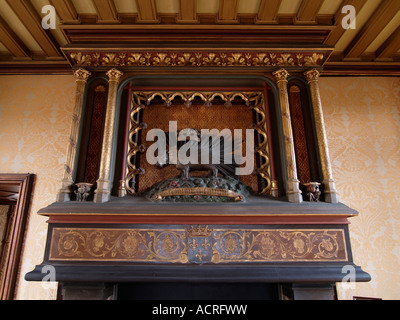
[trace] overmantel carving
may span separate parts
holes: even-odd
[[[158,51],[151,49],[148,50],[144,49],[93,49],[89,48],[85,49],[79,48],[75,49],[67,48],[62,49],[73,67],[98,68],[104,67],[133,68],[166,68],[170,67],[179,68],[220,68],[227,67],[276,69],[276,67],[284,67],[301,69],[313,67],[322,67],[330,56],[332,49],[328,48],[298,49],[273,49],[269,48],[253,49],[246,49],[230,48],[217,50],[214,48],[197,50],[181,49],[165,49]]]

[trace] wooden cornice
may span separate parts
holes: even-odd
[[[161,43],[166,43],[179,46],[190,43],[193,46],[203,45],[208,42],[220,47],[227,43],[239,45],[258,45],[259,42],[265,45],[275,45],[280,44],[285,47],[289,42],[291,46],[318,46],[324,43],[326,38],[334,27],[330,26],[321,26],[291,25],[287,26],[271,25],[223,25],[225,24],[200,26],[195,24],[189,25],[178,24],[172,25],[149,24],[145,25],[138,24],[136,25],[72,25],[60,26],[66,37],[69,43],[77,44],[105,44],[109,45],[113,43],[117,44],[128,44],[143,43],[147,46],[150,44],[157,46]]]
[[[400,62],[393,62],[389,63],[385,62],[327,62],[324,66],[324,68],[322,72],[322,76],[400,76]]]
[[[30,1],[26,0],[5,0],[8,4],[28,30],[47,56],[48,57],[61,57],[61,54],[55,40],[51,34],[51,33],[43,29],[41,23],[41,19],[40,17],[32,5]]]
[[[29,61],[29,63],[24,61],[0,61],[0,75],[16,75],[14,74],[23,75],[51,74],[54,75],[72,75],[73,73],[71,66],[67,61]]]

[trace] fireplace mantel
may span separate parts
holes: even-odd
[[[241,204],[156,204],[138,197],[127,196],[123,198],[112,198],[110,202],[99,204],[88,202],[75,202],[55,203],[39,211],[41,215],[48,217],[49,228],[44,261],[25,276],[28,281],[41,281],[43,277],[42,269],[50,264],[56,269],[56,280],[63,283],[88,283],[186,282],[251,283],[333,283],[342,281],[347,273],[343,273],[344,267],[354,269],[355,281],[370,281],[370,276],[354,264],[349,239],[348,218],[357,216],[357,212],[342,204],[329,204],[320,202],[295,204],[282,200],[254,197]]]
[[[87,45],[68,45],[61,49],[72,66],[76,79],[76,99],[63,177],[56,202],[38,212],[49,219],[44,261],[25,276],[28,281],[42,281],[48,266],[54,268],[55,281],[60,282],[68,292],[76,292],[77,287],[92,287],[96,297],[103,297],[102,284],[173,283],[252,283],[279,284],[295,292],[306,292],[308,285],[314,296],[325,289],[323,297],[332,298],[334,283],[344,281],[370,281],[370,275],[354,264],[349,235],[349,218],[357,216],[358,212],[340,203],[332,173],[318,82],[320,74],[333,49],[322,44],[297,46],[293,44],[284,46],[226,42],[220,45],[220,38],[213,36],[213,43],[202,43],[195,49],[185,41],[179,46],[135,43],[111,46]],[[167,181],[180,171],[164,171],[165,176],[159,176],[155,164],[145,165],[146,130],[153,127],[167,133],[165,126],[180,115],[184,117],[181,130],[193,126],[205,129],[254,130],[256,145],[254,149],[256,167],[245,184],[253,193],[242,202],[230,203],[189,203],[153,202],[141,194],[158,183]],[[81,182],[94,186],[93,202],[75,202],[74,186]],[[303,190],[309,184],[321,186],[321,190]],[[93,133],[90,128],[101,129]],[[88,167],[92,175],[85,174]],[[79,297],[67,293],[66,297]]]

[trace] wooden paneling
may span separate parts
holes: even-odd
[[[118,18],[118,14],[114,3],[113,0],[92,0],[98,14],[98,22],[101,23],[117,23],[119,22]]]
[[[29,57],[30,53],[28,48],[25,45],[18,37],[14,32],[0,16],[0,36],[1,42],[10,52],[14,57],[21,58],[25,58]]]
[[[356,36],[350,44],[345,51],[345,58],[360,58],[365,51],[373,41],[382,31],[393,18],[397,13],[400,9],[400,1],[396,0],[384,0],[381,4],[361,30]]]
[[[50,0],[50,2],[55,8],[57,13],[60,18],[62,23],[79,23],[78,14],[72,2],[72,0]]]
[[[261,0],[261,1],[258,14],[257,13],[256,23],[278,23],[276,19],[279,8],[281,4],[282,0]]]
[[[50,66],[42,72],[66,74],[67,61],[62,55],[59,47],[67,42],[71,44],[91,44],[96,43],[104,45],[127,44],[133,39],[149,42],[154,41],[158,43],[178,42],[186,44],[195,40],[218,42],[220,46],[224,41],[247,44],[264,39],[271,45],[279,45],[297,46],[304,43],[317,46],[323,43],[329,46],[336,47],[326,66],[329,72],[341,72],[347,75],[352,69],[359,75],[363,67],[368,74],[376,73],[380,75],[399,72],[398,62],[400,58],[400,32],[396,23],[399,16],[400,1],[396,0],[300,0],[293,1],[273,0],[169,0],[50,0],[46,2],[54,6],[61,23],[56,30],[44,30],[41,25],[42,18],[41,7],[45,2],[37,0],[3,0],[0,4],[0,41],[3,45],[0,54],[0,74],[34,73],[42,66]],[[357,29],[348,31],[343,28],[341,22],[347,13],[343,14],[341,9],[347,5],[354,6],[357,14]],[[258,40],[252,36],[246,37],[238,33],[238,29],[248,29],[253,34],[259,34]],[[215,31],[219,28],[225,28],[223,38],[219,38]],[[196,38],[190,38],[192,30],[196,30]],[[362,61],[370,64],[355,65]],[[345,71],[346,64],[350,71]]]
[[[317,23],[316,22],[316,18],[319,11],[324,1],[325,0],[303,0],[299,8],[298,12],[296,16],[296,23],[309,24]]]
[[[49,31],[43,29],[41,23],[41,18],[32,5],[30,1],[26,0],[5,0],[11,8],[19,18],[20,20],[26,27],[42,49],[47,57],[60,57],[61,55],[59,48],[55,40]]]
[[[156,23],[159,21],[156,4],[155,0],[136,0],[136,3],[138,11],[138,18],[137,22],[142,23]]]
[[[236,23],[238,22],[237,17],[238,11],[238,1],[240,0],[220,0],[218,18],[217,22],[222,23]]]

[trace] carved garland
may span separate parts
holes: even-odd
[[[139,114],[145,107],[150,105],[152,100],[156,97],[160,97],[169,108],[176,97],[180,97],[184,102],[186,107],[190,108],[193,100],[198,96],[204,101],[204,105],[208,107],[212,107],[212,102],[216,97],[220,97],[225,103],[225,107],[228,108],[232,106],[232,101],[237,97],[242,98],[250,109],[256,112],[258,121],[253,125],[253,129],[260,135],[260,141],[258,146],[256,146],[255,151],[261,159],[260,167],[255,170],[254,174],[258,174],[262,180],[262,189],[259,194],[268,194],[271,190],[271,173],[269,153],[268,135],[267,130],[264,100],[264,94],[261,92],[237,92],[233,91],[227,92],[183,92],[134,92],[133,95],[131,110],[131,121],[129,135],[129,146],[127,158],[127,172],[125,184],[129,194],[136,194],[136,176],[145,174],[144,169],[136,167],[136,157],[137,153],[145,151],[145,147],[137,142],[137,134],[142,130],[146,128],[147,124],[141,123],[137,120]]]

